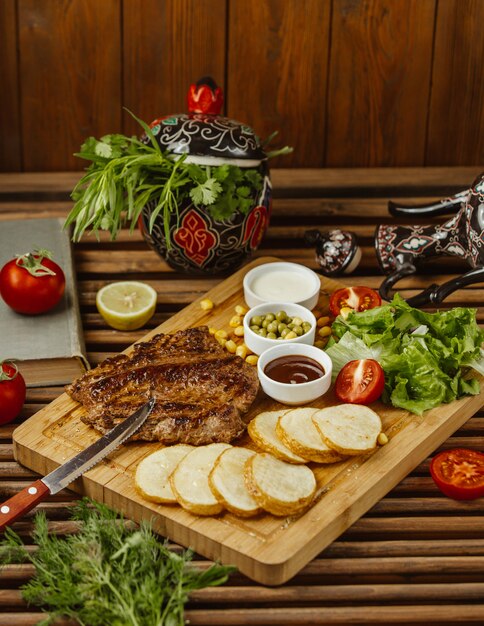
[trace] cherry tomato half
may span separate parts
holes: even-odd
[[[381,305],[381,299],[378,293],[369,287],[361,286],[355,286],[357,287],[342,288],[334,292],[330,297],[329,308],[331,313],[335,318],[339,315],[341,308],[346,307],[350,308],[356,311],[362,311],[374,308]]]
[[[15,365],[4,361],[0,363],[0,424],[5,424],[10,422],[18,416],[24,404],[26,395],[26,388],[25,381]]]
[[[468,449],[458,448],[444,451],[434,456],[430,464],[430,473],[437,486],[446,496],[458,500],[471,500],[484,496],[484,453]]]
[[[346,363],[340,371],[335,382],[335,392],[337,397],[341,402],[359,404],[370,404],[378,399],[382,394],[384,387],[384,373],[382,368],[378,362],[372,359],[364,359],[362,360],[354,360]]]
[[[61,300],[65,287],[65,276],[59,265],[49,258],[40,254],[31,253],[12,260],[6,263],[0,272],[0,294],[7,305],[19,313],[31,315],[43,313],[53,308]]]

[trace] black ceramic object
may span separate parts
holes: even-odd
[[[264,153],[257,137],[251,128],[231,119],[217,115],[209,115],[202,113],[185,113],[170,116],[157,121],[151,129],[162,149],[178,155],[186,154],[190,155],[188,161],[205,164],[223,164],[218,160],[234,160],[242,167],[257,167],[265,157]]]
[[[176,270],[208,274],[220,274],[229,272],[240,266],[247,257],[257,249],[269,224],[272,194],[267,159],[258,137],[250,127],[234,120],[219,115],[223,100],[221,91],[210,78],[205,78],[190,87],[188,97],[189,113],[171,115],[155,120],[150,126],[155,137],[163,150],[178,155],[187,155],[185,162],[211,166],[229,164],[256,170],[263,177],[262,189],[251,188],[252,207],[246,215],[238,212],[230,219],[218,221],[187,199],[170,218],[170,249],[166,244],[163,221],[160,215],[150,233],[148,227],[154,203],[145,207],[140,222],[140,228],[148,244]]]
[[[350,274],[357,266],[361,258],[361,249],[358,247],[356,235],[351,232],[336,229],[326,233],[316,230],[312,230],[306,231],[304,237],[307,244],[315,246],[315,257],[321,269],[322,274],[329,277]]]
[[[415,273],[422,263],[432,257],[440,255],[456,256],[467,262],[472,270],[440,286],[433,284],[416,296],[407,301],[414,306],[421,306],[428,303],[437,304],[441,302],[451,293],[458,289],[470,284],[484,281],[484,172],[476,179],[471,188],[452,197],[430,205],[404,206],[389,202],[389,209],[392,215],[409,217],[435,215],[456,212],[448,221],[441,225],[404,226],[400,225],[381,225],[377,227],[375,235],[375,245],[380,268],[389,275],[383,282],[380,288],[380,295],[387,300],[391,299],[391,289],[401,278]]]

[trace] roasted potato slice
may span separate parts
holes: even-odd
[[[153,453],[146,457],[138,464],[135,475],[135,487],[142,497],[150,501],[158,503],[172,504],[177,502],[169,481],[169,477],[179,463],[193,448],[193,446],[181,444],[164,448]]]
[[[213,468],[209,475],[209,484],[212,491],[219,502],[229,511],[238,516],[245,517],[250,517],[258,514],[261,510],[258,504],[248,491],[244,478],[244,469],[246,461],[253,456],[255,452],[246,448],[233,447],[224,451],[217,459]]]
[[[278,419],[276,426],[276,432],[281,441],[294,453],[313,462],[326,464],[338,462],[344,459],[342,455],[336,452],[325,444],[321,436],[319,431],[312,420],[312,415],[316,413],[319,409],[308,407],[303,407],[288,411]]]
[[[276,432],[276,426],[279,418],[291,409],[286,410],[263,412],[256,416],[248,425],[248,433],[251,439],[263,450],[272,454],[279,459],[291,463],[300,464],[307,463],[306,459],[290,450],[280,439]]]
[[[228,443],[215,443],[204,446],[196,447],[182,459],[170,477],[170,483],[178,503],[187,510],[198,515],[215,515],[221,512],[224,508],[211,491],[208,478],[211,471],[220,454],[231,447]]]
[[[377,447],[377,439],[382,429],[382,424],[379,415],[367,406],[352,404],[343,404],[322,409],[316,412],[312,417],[314,423],[328,447],[343,455],[357,455],[370,452]]]
[[[303,512],[311,503],[314,497],[316,489],[316,480],[314,474],[307,466],[291,464],[282,461],[267,453],[261,453],[251,457],[246,461],[244,474],[248,490],[262,508],[272,514],[278,516],[294,515]]]

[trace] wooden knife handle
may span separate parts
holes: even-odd
[[[4,530],[6,526],[12,523],[17,519],[22,516],[33,508],[50,494],[49,488],[39,479],[0,505],[0,531]]]

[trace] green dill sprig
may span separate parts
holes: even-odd
[[[192,590],[223,584],[234,569],[215,564],[204,570],[197,569],[190,564],[193,554],[188,550],[179,554],[170,550],[156,536],[146,522],[137,527],[126,524],[124,520],[104,505],[92,502],[85,497],[73,510],[72,518],[79,523],[79,531],[63,539],[49,533],[45,513],[36,514],[33,540],[39,546],[35,552],[28,552],[17,534],[10,529],[6,529],[5,538],[0,544],[0,563],[31,562],[35,568],[35,575],[22,589],[22,595],[29,604],[42,607],[48,617],[40,624],[47,626],[59,618],[69,618],[77,620],[81,626],[184,626],[184,607]]]

